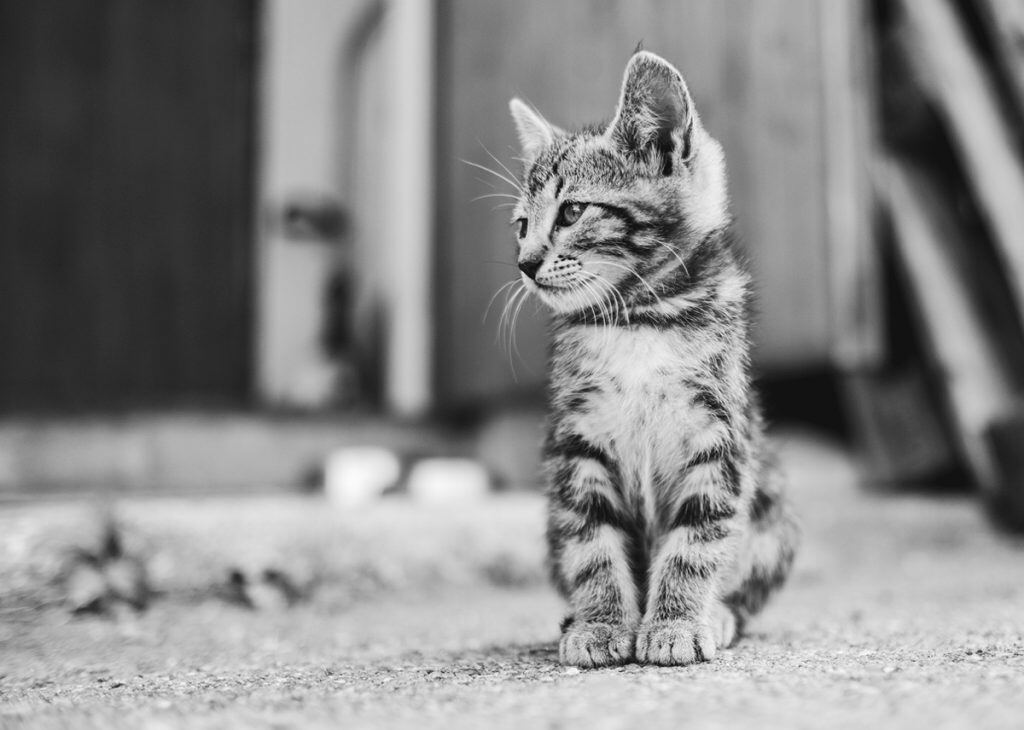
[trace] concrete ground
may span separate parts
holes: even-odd
[[[736,728],[1024,728],[1024,542],[994,534],[973,499],[871,494],[855,488],[853,470],[842,454],[814,440],[792,436],[781,445],[807,535],[791,584],[753,626],[750,637],[709,664],[677,669],[635,666],[584,672],[556,665],[557,625],[563,606],[542,581],[539,565],[542,504],[532,497],[505,497],[467,508],[427,512],[396,502],[337,517],[319,500],[184,503],[144,502],[122,506],[124,524],[150,540],[144,548],[158,595],[147,612],[71,618],[59,603],[56,579],[32,588],[55,563],[39,558],[39,534],[76,535],[75,507],[57,504],[0,510],[0,728],[385,728],[679,727]],[[258,610],[240,608],[207,589],[250,543],[263,545],[265,560],[315,574],[307,600],[290,607],[268,603]],[[285,539],[299,531],[308,542]],[[27,575],[15,569],[36,561]]]

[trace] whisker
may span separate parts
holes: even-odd
[[[611,303],[607,299],[603,299],[603,304],[602,304],[605,314],[603,325],[604,335],[605,335],[604,346],[606,349],[610,346],[613,333],[612,327],[613,327],[611,307]],[[617,323],[617,316],[614,322]]]
[[[517,201],[520,199],[520,196],[507,193],[496,192],[498,193],[490,193],[477,196],[472,198],[470,202],[475,202],[483,199],[500,197],[507,198]]]
[[[510,176],[514,179],[517,179],[516,174],[511,170],[498,158],[478,139],[477,140],[478,144],[480,144],[481,148]]]
[[[603,346],[606,350],[610,344],[611,334],[611,328],[609,324],[611,313],[606,303],[605,297],[601,293],[600,289],[595,286],[591,286],[589,281],[583,279],[583,284],[593,296],[593,302],[590,307],[591,311],[595,313],[594,322],[595,326],[600,326],[604,335],[604,341]],[[591,272],[580,272],[588,275]],[[598,319],[598,314],[600,317],[600,322]]]
[[[509,184],[515,189],[524,194],[524,192],[520,184],[503,174],[483,165],[467,160],[460,158],[460,161],[464,163],[493,175]]]
[[[630,325],[629,310],[627,303],[623,294],[615,287],[613,283],[603,277],[598,276],[598,278],[605,282],[609,288],[609,289],[613,291],[621,304],[621,309],[626,325]]]
[[[590,301],[583,299],[587,309],[589,309],[595,326],[598,324],[600,312],[598,310],[600,299],[600,294],[593,289],[586,280],[582,280],[579,282],[581,287],[586,289],[590,294],[595,295]]]
[[[511,308],[516,299],[525,291],[525,286],[520,280],[519,284],[521,285],[519,289],[514,290],[512,294],[507,296],[498,325],[495,337],[495,342],[504,341],[504,336],[505,328]]]
[[[602,309],[604,316],[603,323],[603,327],[605,338],[604,343],[605,349],[610,345],[612,334],[612,325],[611,320],[612,314],[609,306],[605,306],[602,299]],[[615,302],[616,311],[615,314],[615,325],[618,321],[618,303]],[[600,297],[600,290],[598,290],[599,295]]]
[[[601,290],[596,287],[592,286],[589,280],[583,280],[581,283],[594,297],[591,303],[591,309],[595,311],[594,320],[595,326],[598,322],[597,317],[598,313],[603,317],[605,314],[603,303],[604,298],[601,294]],[[589,274],[589,271],[583,271],[579,272]]]
[[[618,323],[619,314],[620,310],[627,326],[629,323],[629,314],[627,305],[623,296],[614,286],[609,280],[593,272],[582,272],[587,274],[605,285],[614,296],[616,311],[616,323]]]
[[[493,190],[497,190],[498,186],[491,181],[483,178],[479,176],[474,176],[474,179],[481,184],[485,185]]]
[[[505,323],[505,339],[507,340],[505,348],[510,358],[510,364],[514,367],[512,360],[512,338],[514,321],[514,314],[520,304],[530,295],[525,285],[517,292],[512,302]]]
[[[528,297],[522,297],[513,314],[510,329],[510,343],[515,357],[521,362],[525,364],[525,362],[518,348],[517,337],[516,322],[524,304]]]
[[[661,298],[649,283],[636,271],[630,267],[610,261],[600,261],[603,264],[623,269],[637,278],[650,292],[659,303],[662,303]]]
[[[526,289],[525,285],[516,291],[511,300],[508,314],[505,318],[505,328],[502,333],[502,338],[503,348],[508,358],[510,369],[516,382],[518,381],[511,345],[512,322],[511,318],[512,312],[517,302],[522,300],[525,296]]]
[[[689,272],[685,262],[678,252],[668,244],[659,240],[654,241],[660,246],[666,249],[677,259],[685,274],[689,277]]]
[[[513,279],[499,287],[494,293],[487,304],[481,323],[486,323],[489,312],[495,300],[501,293],[517,283],[522,283],[517,279]]]
[[[603,348],[607,350],[611,342],[612,332],[610,324],[611,317],[611,313],[608,301],[601,293],[600,288],[595,284],[596,289],[602,316],[601,323],[601,327],[604,337]]]

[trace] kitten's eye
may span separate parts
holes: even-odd
[[[525,237],[527,233],[528,225],[528,220],[525,218],[519,218],[516,222],[518,225],[518,237],[521,239]]]
[[[556,221],[557,226],[567,227],[572,225],[578,221],[587,207],[586,203],[568,201],[561,205]]]

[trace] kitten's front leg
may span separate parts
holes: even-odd
[[[713,659],[718,648],[731,642],[735,632],[732,614],[718,599],[717,592],[720,575],[732,558],[736,548],[733,532],[739,501],[739,487],[733,454],[730,449],[717,446],[694,456],[684,474],[680,493],[683,497],[677,504],[667,532],[651,563],[647,606],[643,622],[637,636],[636,657],[639,662],[663,665],[684,665]]]
[[[594,667],[626,663],[633,659],[636,630],[640,620],[639,597],[631,565],[630,551],[635,549],[635,522],[627,516],[617,485],[614,465],[603,451],[578,437],[561,440],[549,453],[549,472],[552,476],[549,538],[556,577],[569,599],[572,614],[563,627],[559,653],[561,663],[584,667]]]

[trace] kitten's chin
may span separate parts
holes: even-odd
[[[577,310],[580,304],[578,294],[567,287],[555,287],[540,285],[531,281],[528,285],[529,289],[537,299],[555,314],[568,314]]]
[[[547,287],[530,282],[530,290],[553,314],[573,314],[592,306],[591,302],[587,301],[584,294],[580,290],[569,287]]]

